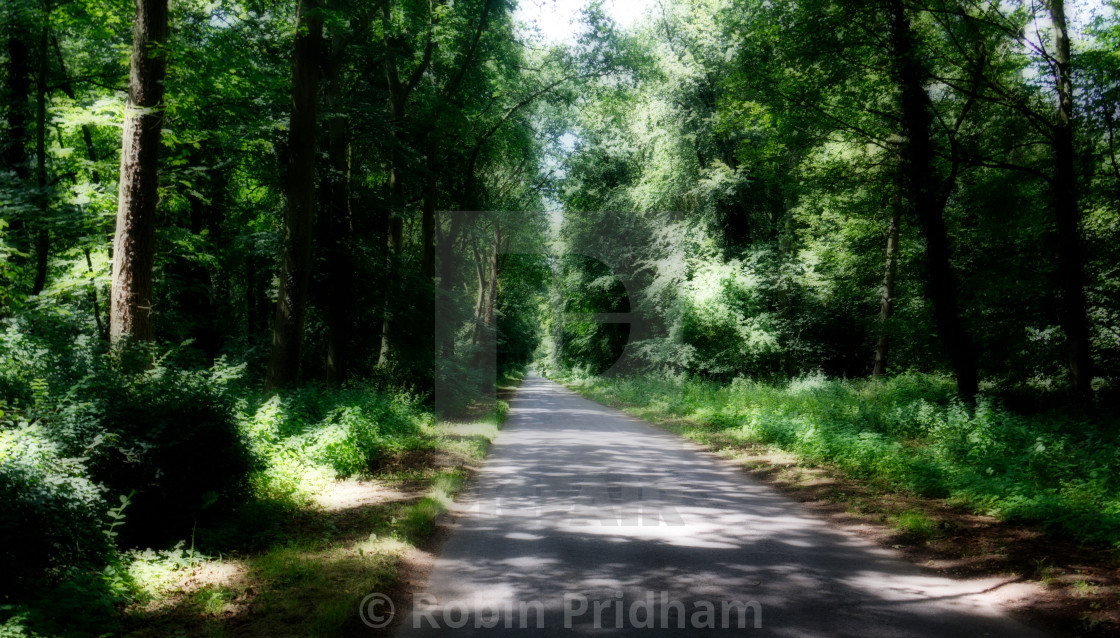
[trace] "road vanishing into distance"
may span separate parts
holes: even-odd
[[[498,635],[541,636],[709,636],[844,637],[1033,638],[1045,635],[999,613],[983,595],[1003,582],[998,579],[959,581],[934,575],[849,532],[834,528],[796,503],[680,437],[583,398],[548,380],[530,375],[516,395],[505,426],[479,475],[458,504],[455,524],[410,615],[400,621],[398,636]]]

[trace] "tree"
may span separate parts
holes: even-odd
[[[427,40],[420,59],[410,73],[403,78],[400,70],[401,58],[406,60],[413,56],[405,55],[408,42],[406,36],[393,34],[391,3],[385,2],[382,6],[382,31],[385,50],[384,69],[388,84],[390,112],[396,141],[390,153],[389,201],[388,238],[391,271],[397,271],[403,247],[403,228],[405,209],[404,154],[407,147],[406,121],[409,101],[428,69],[436,46],[432,32],[431,15],[427,31]],[[390,362],[393,319],[391,309],[386,305],[381,332],[381,347],[378,359],[378,367],[384,367]]]
[[[978,377],[976,359],[971,340],[963,328],[957,297],[957,284],[950,260],[950,246],[943,215],[945,204],[954,185],[951,179],[941,186],[935,182],[933,163],[935,151],[932,140],[932,116],[927,91],[928,72],[923,68],[919,51],[916,47],[910,20],[903,0],[892,0],[890,7],[890,34],[895,76],[899,86],[899,109],[904,139],[900,155],[903,163],[905,191],[909,206],[914,210],[926,240],[927,284],[939,333],[955,372],[959,394],[966,400],[972,400],[978,391]]]
[[[293,61],[292,104],[289,131],[288,183],[280,286],[274,323],[271,355],[267,374],[266,387],[271,389],[288,387],[298,379],[311,266],[311,252],[314,220],[316,132],[316,120],[320,57],[323,24],[318,0],[299,0]]]
[[[147,342],[154,338],[152,319],[153,270],[155,247],[156,212],[158,200],[158,163],[163,112],[164,80],[166,73],[165,47],[168,30],[168,0],[136,0],[129,89],[123,133],[116,228],[114,243],[110,322],[110,337],[116,343],[125,335]]]
[[[973,152],[972,163],[1028,174],[1046,183],[1049,188],[1052,214],[1057,231],[1056,244],[1053,249],[1057,262],[1057,285],[1060,299],[1059,320],[1066,339],[1066,365],[1075,400],[1083,406],[1090,399],[1093,371],[1088,304],[1086,297],[1085,254],[1081,220],[1078,162],[1082,159],[1076,148],[1076,110],[1073,63],[1064,0],[1050,0],[1044,2],[1052,30],[1052,51],[1048,49],[1046,40],[1033,41],[1028,35],[1027,21],[1038,20],[1037,5],[1031,3],[1028,10],[1006,11],[997,4],[959,7],[953,4],[935,13],[948,32],[947,20],[964,16],[974,32],[984,34],[997,45],[969,51],[957,37],[950,38],[969,73],[977,76],[981,83],[967,87],[948,80],[947,85],[972,99],[982,98],[1005,108],[1010,115],[1025,119],[1031,139],[1019,137]],[[1036,67],[1050,69],[1057,110],[1040,101],[1040,96],[1020,76],[1008,74],[1008,67],[1022,74],[1022,63],[1016,64],[1012,60],[1023,55],[1033,56]],[[1037,154],[1025,155],[1014,151],[1034,145],[1050,147],[1049,170],[1042,168]],[[993,49],[1002,52],[994,56],[986,53]]]
[[[1073,72],[1064,0],[1050,0],[1049,5],[1055,40],[1054,67],[1058,107],[1056,121],[1053,126],[1054,171],[1052,189],[1054,211],[1058,230],[1058,266],[1062,305],[1061,318],[1067,341],[1070,382],[1078,402],[1083,405],[1089,401],[1091,394],[1092,365],[1085,293],[1084,261],[1081,232],[1081,220],[1075,145]]]

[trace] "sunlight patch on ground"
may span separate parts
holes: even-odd
[[[325,511],[336,512],[358,507],[377,505],[392,501],[400,500],[409,497],[404,492],[370,481],[351,479],[337,481],[315,496],[314,503]]]

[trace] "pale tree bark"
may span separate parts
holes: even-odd
[[[1089,328],[1084,287],[1084,252],[1081,231],[1074,137],[1074,101],[1070,44],[1063,0],[1050,0],[1050,13],[1055,35],[1055,53],[1056,85],[1059,101],[1057,121],[1053,129],[1053,144],[1055,168],[1052,190],[1058,234],[1058,272],[1061,297],[1061,321],[1066,334],[1068,353],[1068,366],[1072,389],[1079,404],[1083,406],[1091,399],[1092,365]]]
[[[885,374],[889,355],[890,342],[889,325],[893,312],[900,234],[901,210],[901,200],[897,196],[893,199],[888,231],[886,251],[885,270],[881,295],[881,305],[879,317],[879,336],[876,348],[872,376],[878,378]]]
[[[487,297],[486,265],[478,248],[476,243],[472,242],[472,248],[477,279],[477,291],[473,317],[472,344],[476,345],[481,341],[482,319]]]
[[[497,220],[494,220],[493,231],[493,242],[488,258],[488,263],[484,266],[479,251],[475,251],[479,282],[479,295],[476,306],[474,342],[476,347],[472,366],[476,371],[483,372],[488,363],[492,363],[496,354],[496,297],[503,237],[501,227]],[[487,392],[492,391],[493,379],[483,380],[482,387]],[[484,268],[488,270],[488,275],[484,273]]]
[[[154,261],[155,218],[158,195],[158,157],[163,116],[162,107],[166,69],[166,58],[163,49],[168,30],[168,0],[135,0],[136,14],[134,18],[130,81],[123,135],[113,260],[113,277],[110,312],[110,338],[115,344],[125,335],[146,341],[154,339],[152,320],[152,273]]]
[[[292,100],[289,133],[289,172],[281,275],[273,332],[272,349],[265,388],[274,389],[293,385],[298,377],[309,284],[314,219],[316,106],[319,77],[320,44],[323,30],[319,0],[300,0],[297,11],[297,33],[294,46]]]
[[[499,259],[501,250],[502,238],[501,227],[495,219],[493,230],[493,246],[490,254],[489,269],[489,277],[485,304],[482,318],[482,322],[490,339],[492,339],[496,331],[495,313],[498,277],[499,273]]]

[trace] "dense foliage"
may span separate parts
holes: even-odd
[[[1120,441],[1111,422],[1081,422],[1057,411],[1020,415],[985,397],[972,409],[954,400],[951,379],[905,373],[883,382],[829,380],[820,375],[800,377],[780,386],[739,379],[729,385],[679,377],[570,378],[583,393],[605,402],[624,406],[649,419],[686,419],[685,433],[699,441],[719,444],[758,443],[776,447],[811,462],[829,464],[849,475],[882,488],[905,491],[950,502],[1008,520],[1041,522],[1052,532],[1082,541],[1120,544]]]
[[[504,0],[449,2],[318,1],[14,0],[0,7],[0,477],[3,617],[53,633],[47,617],[59,615],[53,587],[73,588],[77,619],[99,605],[108,615],[132,594],[121,552],[186,543],[219,552],[260,542],[285,510],[304,505],[316,480],[370,474],[395,454],[433,445],[430,433],[437,368],[450,371],[448,407],[477,414],[476,397],[493,394],[496,377],[524,366],[536,348],[543,283],[550,277],[543,257],[506,254],[495,235],[543,245],[542,146],[551,138],[541,105],[570,100],[577,82],[613,66],[594,46],[554,47],[514,27],[513,4]],[[437,297],[450,335],[436,353],[434,322]],[[482,216],[444,211],[531,211]]]
[[[1116,156],[1118,6],[1114,3],[685,0],[659,3],[617,46],[641,49],[627,73],[598,83],[567,114],[573,144],[563,156],[561,253],[552,292],[555,302],[539,357],[541,369],[592,397],[621,405],[714,445],[761,444],[791,452],[805,463],[826,463],[846,476],[1010,519],[1040,522],[1052,532],[1092,543],[1116,544],[1120,490],[1117,417],[1116,238],[1120,223],[1120,177]],[[629,313],[624,323],[586,315]]]
[[[739,376],[781,378],[819,371],[852,377],[906,370],[954,374],[975,371],[985,392],[1030,391],[1079,397],[1071,365],[1076,345],[1068,327],[1084,319],[1092,391],[1100,402],[1116,394],[1116,235],[1120,216],[1115,134],[1117,75],[1115,5],[1067,4],[1073,34],[1072,61],[1075,190],[1061,190],[1061,169],[1057,31],[1047,5],[1037,3],[907,2],[757,2],[750,0],[662,2],[630,36],[647,54],[621,82],[613,79],[585,95],[570,114],[575,146],[567,156],[561,200],[568,211],[562,238],[574,250],[587,246],[591,235],[609,236],[619,251],[635,252],[608,266],[634,289],[612,293],[599,264],[565,266],[558,295],[583,312],[614,312],[628,303],[651,330],[629,347],[645,365],[727,382]],[[564,366],[599,372],[614,362],[622,348],[616,326],[571,320],[561,329]],[[1077,233],[1066,238],[1056,208],[1072,200]],[[1064,279],[1073,268],[1086,301],[1080,310]],[[917,106],[906,98],[916,81]],[[921,67],[908,76],[907,59]]]
[[[0,549],[6,568],[0,612],[11,627],[50,627],[42,600],[62,600],[109,617],[135,591],[122,558],[148,547],[179,556],[185,541],[220,552],[268,537],[277,514],[306,503],[309,482],[369,473],[397,452],[428,449],[433,421],[495,406],[495,382],[533,361],[546,373],[582,379],[602,397],[694,419],[700,429],[780,446],[860,476],[1012,517],[1035,519],[1086,541],[1118,542],[1116,397],[1120,395],[1120,169],[1116,146],[1120,98],[1120,7],[1115,3],[1021,0],[663,0],[631,28],[618,28],[600,2],[588,2],[571,40],[551,43],[518,24],[513,0],[7,0],[0,8]],[[414,526],[428,525],[435,505],[425,500]]]

